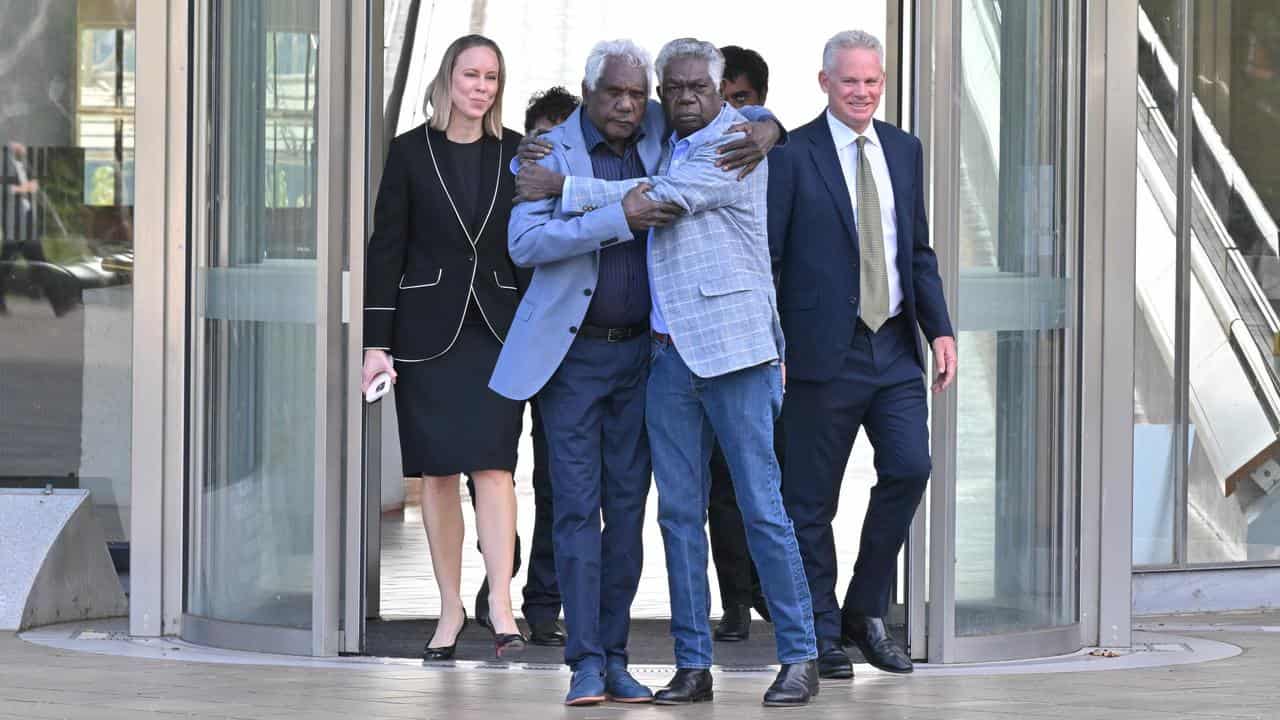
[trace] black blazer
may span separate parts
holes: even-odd
[[[474,168],[475,172],[498,177],[497,194],[487,223],[473,246],[459,222],[441,184],[427,144],[427,131],[438,158],[445,145],[444,134],[422,125],[392,140],[375,205],[373,233],[368,245],[364,317],[364,348],[388,350],[396,360],[419,361],[442,356],[453,346],[465,317],[472,288],[488,327],[500,342],[504,341],[529,275],[518,270],[508,255],[507,228],[516,187],[509,167],[521,135],[506,129],[501,142],[486,135],[483,167]],[[486,209],[492,197],[493,180],[486,180],[482,203]],[[450,177],[441,158],[441,175]]]
[[[817,119],[791,132],[786,146],[779,146],[769,156],[768,216],[770,248],[778,284],[778,305],[787,346],[787,375],[802,380],[825,382],[836,374],[851,343],[858,315],[859,249],[851,201],[824,111]],[[929,341],[954,334],[944,296],[935,253],[931,247],[924,198],[923,151],[919,139],[891,125],[874,120],[890,172],[897,222],[897,265],[903,292],[902,314],[912,326],[919,327]],[[917,340],[914,354],[923,371],[927,367],[926,356]]]

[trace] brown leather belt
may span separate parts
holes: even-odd
[[[673,341],[670,335],[665,333],[661,333],[656,331],[651,331],[651,336],[656,341],[668,345],[674,345]]]

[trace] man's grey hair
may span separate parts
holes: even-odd
[[[829,73],[835,69],[836,54],[840,51],[858,49],[869,50],[875,52],[879,59],[881,68],[885,68],[885,53],[883,45],[879,38],[872,34],[861,30],[851,30],[838,33],[828,40],[824,47],[823,54],[823,70]]]
[[[680,38],[667,43],[660,51],[655,66],[655,71],[659,85],[662,84],[667,65],[676,58],[693,57],[706,60],[711,80],[718,90],[723,76],[725,62],[722,54],[716,46],[708,42],[690,38]]]
[[[632,67],[640,68],[644,76],[647,89],[651,62],[649,53],[629,39],[614,40],[598,42],[589,53],[585,66],[584,81],[587,90],[594,92],[596,90],[608,59],[614,58]]]

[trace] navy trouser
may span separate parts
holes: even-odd
[[[914,355],[914,329],[898,315],[873,334],[860,322],[839,374],[827,382],[810,382],[790,378],[783,409],[787,461],[783,471],[783,499],[796,530],[812,599],[817,637],[834,641],[841,636],[841,618],[835,595],[837,564],[832,525],[836,513],[841,483],[858,430],[864,426],[873,447],[877,476],[865,517],[854,574],[845,597],[844,611],[880,617],[886,615],[897,558],[930,474],[927,403],[923,372]]]
[[[548,464],[546,439],[538,399],[531,401],[532,433],[534,460],[532,482],[535,499],[534,508],[535,518],[529,558],[529,568],[523,591],[522,613],[528,621],[542,623],[553,622],[560,616],[561,600],[554,560],[552,529],[554,521],[553,495]]]
[[[642,531],[651,470],[648,439],[645,430],[645,393],[650,345],[646,335],[619,342],[578,336],[560,366],[538,396],[547,443],[555,519],[552,534],[567,635],[565,663],[575,670],[626,664],[631,605],[640,581],[643,555]]]

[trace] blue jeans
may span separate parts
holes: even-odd
[[[782,380],[778,364],[760,365],[712,378],[694,376],[673,346],[654,340],[646,402],[646,421],[659,500],[658,512],[666,556],[677,668],[708,668],[712,662],[712,637],[709,619],[708,544],[705,529],[710,483],[708,468],[713,441],[718,438],[727,462],[746,531],[747,541],[773,620],[779,662],[794,663],[815,659],[817,654],[809,589],[793,527],[782,505],[780,472],[773,446],[774,423],[782,404]]]

